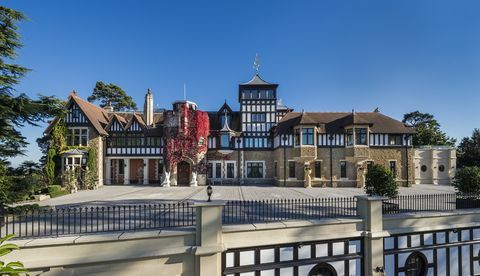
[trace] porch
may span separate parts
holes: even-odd
[[[138,184],[151,185],[158,185],[162,183],[163,178],[163,160],[160,158],[150,158],[128,157],[116,157],[114,158],[106,158],[105,184],[118,185]]]

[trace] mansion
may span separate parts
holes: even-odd
[[[414,130],[397,120],[380,113],[378,109],[372,112],[296,112],[283,104],[278,97],[278,84],[266,82],[257,74],[249,81],[238,86],[239,110],[233,110],[226,102],[216,111],[201,111],[195,103],[186,100],[174,102],[171,110],[154,110],[153,96],[150,90],[146,93],[143,112],[114,111],[111,106],[99,107],[82,99],[73,91],[68,98],[66,117],[55,119],[45,131],[48,135],[59,121],[65,125],[68,150],[61,152],[62,170],[73,169],[84,170],[89,147],[95,149],[95,163],[98,185],[119,184],[156,184],[165,186],[219,184],[272,184],[280,186],[360,187],[364,185],[366,172],[371,164],[381,164],[391,170],[400,186],[408,186],[422,179],[433,184],[449,184],[455,169],[455,154],[453,150],[430,148],[418,152],[411,146]]]

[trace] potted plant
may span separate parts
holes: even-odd
[[[366,175],[365,186],[365,192],[370,196],[380,196],[384,197],[393,198],[398,195],[398,187],[395,181],[393,174],[390,170],[385,167],[381,165],[376,164],[371,166],[368,171]],[[399,209],[398,204],[384,201],[383,206],[385,213],[398,213]]]
[[[453,185],[457,191],[456,204],[456,209],[480,208],[480,167],[473,166],[471,167],[465,167],[457,171],[455,175],[455,180]]]

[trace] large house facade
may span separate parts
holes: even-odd
[[[119,184],[161,184],[165,186],[186,185],[267,183],[284,186],[363,187],[366,172],[371,164],[382,164],[391,170],[400,186],[408,186],[415,182],[415,165],[421,161],[411,145],[414,130],[376,110],[372,112],[296,112],[284,105],[278,97],[278,85],[264,81],[257,72],[249,82],[238,85],[239,110],[235,111],[225,102],[217,111],[201,112],[195,103],[186,100],[174,102],[171,110],[155,110],[151,91],[146,92],[143,112],[116,112],[110,107],[101,108],[80,98],[74,91],[70,94],[67,104],[67,116],[52,121],[47,132],[62,119],[67,130],[67,144],[77,148],[62,153],[62,170],[85,166],[85,148],[95,148],[98,185]],[[447,174],[451,175],[452,166],[448,163]]]

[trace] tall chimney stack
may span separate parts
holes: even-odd
[[[144,113],[144,120],[147,126],[153,126],[153,97],[152,93],[150,89],[148,89],[147,92],[146,96],[145,94]]]

